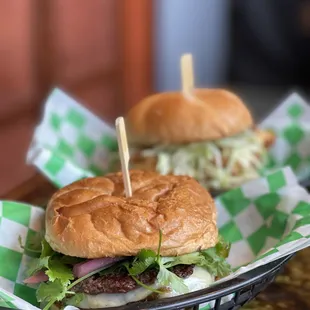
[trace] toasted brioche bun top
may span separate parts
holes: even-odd
[[[253,120],[249,111],[239,97],[228,91],[221,89],[195,89],[190,97],[185,96],[180,92],[171,92],[161,93],[147,97],[132,108],[126,117],[126,126],[129,142],[136,145],[175,144],[179,144],[203,141],[208,140],[214,140],[240,133],[249,128],[253,125]]]
[[[159,231],[162,230],[162,240],[161,255],[170,256],[180,255],[215,246],[218,236],[216,221],[216,210],[213,200],[208,192],[192,178],[183,176],[162,176],[153,172],[131,171],[130,175],[133,193],[132,197],[125,199],[122,173],[111,174],[104,177],[87,178],[76,182],[61,189],[53,195],[47,207],[46,216],[46,239],[54,250],[67,255],[86,258],[93,258],[123,256],[134,256],[142,249],[151,249],[156,252],[159,244]]]

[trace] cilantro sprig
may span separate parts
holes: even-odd
[[[43,310],[47,310],[57,301],[61,301],[68,295],[78,295],[75,301],[80,300],[81,295],[74,292],[70,290],[76,285],[91,276],[101,271],[105,267],[103,267],[88,274],[70,283],[65,285],[58,279],[54,281],[49,282],[45,283],[41,283],[37,291],[36,297],[39,302],[43,302],[47,303],[43,309]]]
[[[139,285],[149,290],[159,294],[164,292],[157,290],[152,287],[146,285],[140,281],[137,277],[148,269],[153,268],[158,269],[157,280],[158,284],[162,286],[169,286],[177,292],[184,293],[188,292],[188,289],[183,280],[177,276],[172,272],[168,270],[169,266],[166,265],[167,259],[160,256],[160,251],[162,243],[162,233],[160,230],[159,239],[159,245],[156,253],[152,250],[142,249],[131,263],[127,262],[124,264],[129,274],[137,283]]]
[[[28,276],[31,276],[35,274],[39,271],[43,270],[48,277],[49,281],[45,283],[41,283],[38,288],[36,293],[37,301],[46,304],[44,310],[49,309],[54,302],[63,300],[66,295],[74,295],[75,293],[69,291],[73,282],[71,282],[74,278],[72,270],[69,266],[81,260],[71,257],[61,255],[54,251],[53,250],[45,239],[42,238],[40,250],[38,250],[36,245],[36,251],[40,253],[39,258],[34,258],[28,268]],[[21,244],[21,246],[26,250],[33,250]],[[19,239],[20,243],[22,242],[20,237]]]
[[[30,253],[36,257],[39,257],[41,253],[41,246],[42,236],[40,233],[36,233],[31,239],[30,237],[27,243],[26,241],[24,245],[23,246],[22,237],[20,236],[18,237],[18,241],[20,246],[26,253]]]
[[[126,265],[129,275],[140,285],[150,290],[154,291],[153,287],[147,287],[139,282],[136,277],[150,268],[154,268],[158,269],[157,281],[159,285],[172,287],[170,288],[179,293],[187,293],[188,289],[183,279],[179,277],[170,270],[173,267],[177,265],[195,265],[204,268],[211,274],[216,277],[223,277],[231,273],[231,267],[226,261],[230,248],[230,244],[225,242],[221,236],[219,237],[219,241],[216,247],[201,251],[174,257],[164,257],[160,256],[160,252],[162,241],[162,234],[160,231],[159,246],[156,254],[153,250],[141,250],[130,265],[127,261]],[[159,294],[161,292],[156,290]]]
[[[142,287],[159,294],[163,292],[153,287],[146,285],[139,280],[139,275],[152,268],[158,270],[157,277],[157,282],[159,286],[168,286],[175,291],[179,293],[188,293],[188,288],[183,279],[174,274],[170,269],[177,265],[194,265],[199,266],[207,270],[211,274],[215,276],[222,277],[228,275],[231,271],[229,264],[225,260],[228,255],[231,246],[220,237],[219,241],[215,247],[210,249],[174,257],[164,257],[160,255],[162,243],[162,234],[160,231],[157,253],[152,250],[147,249],[143,249],[133,258],[128,258],[127,261],[118,263],[108,269],[102,268],[94,271],[78,279],[74,280],[72,269],[73,265],[82,261],[84,259],[66,256],[56,252],[55,253],[45,239],[42,239],[40,249],[35,243],[30,246],[21,246],[26,250],[39,255],[32,263],[29,267],[29,277],[42,269],[49,278],[48,282],[41,283],[37,291],[37,300],[45,305],[44,310],[48,310],[56,301],[69,301],[69,304],[78,304],[84,296],[82,294],[71,291],[74,286],[86,279],[97,273],[101,275],[112,273],[120,269],[125,268],[130,276]]]

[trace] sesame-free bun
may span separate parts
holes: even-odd
[[[218,236],[218,232],[216,224],[216,210],[213,200],[208,192],[192,178],[184,176],[161,176],[154,172],[131,171],[130,174],[133,196],[125,199],[123,181],[121,173],[110,174],[105,177],[86,178],[71,184],[57,191],[52,197],[47,207],[46,214],[46,239],[54,250],[67,255],[85,258],[93,258],[123,256],[134,256],[142,249],[151,249],[156,252],[159,244],[159,231],[162,230],[162,240],[161,255],[168,256],[174,256],[209,248],[215,246]]]
[[[191,96],[186,96],[181,92],[168,92],[156,94],[148,97],[140,102],[131,109],[126,117],[126,126],[129,142],[136,145],[175,144],[179,144],[220,139],[221,138],[235,135],[249,128],[253,125],[253,120],[249,111],[240,98],[231,92],[223,89],[195,89]]]

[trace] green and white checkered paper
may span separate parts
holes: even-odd
[[[27,162],[34,165],[53,182],[57,186],[61,187],[81,178],[106,173],[108,166],[108,156],[109,152],[117,150],[117,142],[115,132],[112,128],[59,89],[55,89],[48,98],[45,105],[42,121],[36,129],[34,135],[32,142],[27,155]]]
[[[275,172],[264,178],[258,179],[245,184],[241,187],[223,194],[216,199],[216,203],[218,211],[218,225],[223,236],[232,243],[231,252],[228,260],[236,270],[233,274],[226,279],[234,277],[276,259],[302,249],[310,245],[310,196],[305,189],[300,186],[294,174],[289,167]],[[37,309],[34,292],[34,288],[22,284],[25,276],[25,267],[32,257],[21,249],[18,243],[18,235],[22,237],[23,243],[29,241],[34,235],[42,230],[44,215],[44,210],[37,207],[15,202],[1,201],[0,207],[0,305],[12,308],[27,309]],[[211,305],[206,305],[203,309],[207,309]],[[26,300],[21,303],[21,299]]]
[[[36,129],[27,157],[27,162],[35,166],[55,184],[60,187],[68,184],[75,180],[87,176],[100,175],[108,171],[109,154],[117,149],[117,142],[115,132],[112,128],[59,89],[55,89],[48,98],[45,105],[43,119]],[[270,151],[270,161],[268,165],[268,172],[286,166],[291,166],[300,181],[310,177],[310,107],[298,94],[294,93],[285,100],[260,124],[261,128],[273,130],[276,134],[276,142]]]
[[[299,94],[294,93],[287,98],[260,124],[260,128],[272,130],[276,135],[276,140],[275,144],[270,151],[270,160],[269,167],[272,169],[287,166],[291,166],[300,181],[307,179],[310,175],[310,107],[308,104]]]

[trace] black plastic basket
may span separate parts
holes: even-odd
[[[275,277],[281,270],[284,265],[291,259],[294,254],[290,255],[268,264],[245,273],[234,279],[218,284],[206,289],[201,290],[191,293],[175,297],[165,299],[146,302],[137,302],[118,307],[100,309],[103,310],[169,310],[185,309],[198,310],[201,305],[212,301],[214,305],[212,309],[217,310],[234,310],[238,309],[254,298],[270,284],[271,284]],[[222,299],[230,295],[234,293],[234,297],[230,301],[223,303]],[[0,307],[1,310],[8,310],[8,308]]]
[[[118,307],[106,308],[101,310],[160,310],[189,309],[198,310],[201,305],[210,302],[214,302],[213,310],[233,310],[238,309],[245,304],[250,301],[255,297],[270,284],[288,261],[294,255],[292,254],[241,275],[239,277],[199,291],[171,298],[146,302],[137,302]],[[234,293],[234,297],[230,301],[223,303],[222,299]]]
[[[137,302],[118,307],[113,307],[98,309],[101,310],[182,310],[196,310],[200,309],[200,306],[207,303],[213,303],[213,307],[212,310],[237,310],[253,299],[269,285],[272,283],[276,275],[281,271],[284,266],[295,254],[291,254],[275,261],[250,271],[241,275],[236,278],[213,286],[205,289],[175,297],[165,299],[143,302]],[[306,180],[300,184],[309,191],[310,187],[310,180]],[[230,294],[234,294],[233,298],[226,302],[221,301]],[[0,307],[0,310],[10,310],[7,308]],[[216,196],[219,194],[214,192],[212,196]]]
[[[100,310],[172,310],[185,309],[198,310],[200,306],[206,303],[213,302],[213,310],[234,310],[239,309],[244,305],[253,299],[270,284],[272,283],[276,275],[281,271],[284,266],[295,254],[291,254],[275,261],[245,273],[234,279],[218,284],[206,289],[172,298],[165,299],[146,302],[138,302],[125,305],[120,307],[106,308]],[[309,191],[310,187],[310,180],[306,180],[299,184]],[[221,300],[234,293],[234,297],[229,302],[224,302]],[[220,193],[213,192],[212,196],[217,197]]]

